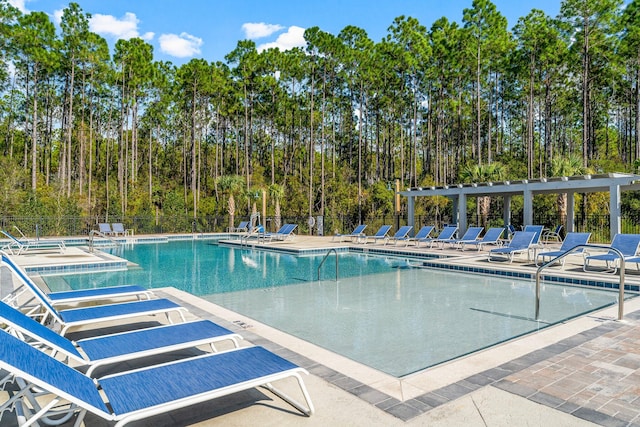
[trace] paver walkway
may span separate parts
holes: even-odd
[[[626,314],[624,322],[607,322],[601,326],[578,335],[557,344],[567,346],[567,350],[552,356],[507,377],[497,385],[501,388],[532,400],[602,425],[640,426],[640,311]]]

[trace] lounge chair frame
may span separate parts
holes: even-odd
[[[440,232],[437,237],[430,239],[424,239],[425,245],[429,242],[429,248],[432,248],[434,244],[439,244],[439,242],[443,246],[445,242],[452,241],[453,237],[458,230],[458,225],[446,225]]]
[[[408,246],[410,242],[415,242],[417,247],[421,241],[430,240],[431,238],[429,237],[435,228],[435,227],[431,225],[421,227],[414,237],[407,238],[405,246]]]
[[[488,255],[488,261],[491,262],[494,255],[500,255],[505,256],[510,263],[512,263],[515,256],[522,253],[529,253],[534,241],[536,233],[532,232],[521,231],[514,234],[512,239],[507,246],[491,249]]]
[[[620,233],[615,235],[611,243],[610,247],[618,250],[622,255],[625,261],[635,258],[640,247],[640,234],[628,234]],[[583,251],[584,256],[583,271],[587,272],[590,262],[596,260],[605,262],[606,270],[615,274],[619,266],[619,261],[620,257],[616,252],[610,251],[606,254],[592,255],[585,251]]]
[[[566,234],[565,238],[561,246],[558,250],[553,251],[537,252],[535,262],[536,266],[540,266],[540,263],[544,263],[546,258],[552,259],[562,255],[577,246],[584,245],[588,243],[591,233],[585,233],[571,232]],[[560,260],[561,268],[564,269],[566,258],[564,257]],[[580,249],[575,251],[575,254],[581,254],[584,250]]]
[[[371,243],[375,243],[380,240],[386,241],[389,237],[388,233],[391,229],[391,225],[382,225],[375,234],[370,236],[366,235],[362,238],[362,242],[363,244],[367,244],[369,239],[371,239],[374,241]]]
[[[409,225],[407,226],[402,226],[398,229],[394,235],[385,240],[385,245],[391,241],[393,241],[395,246],[396,244],[397,246],[398,241],[404,241],[408,239],[408,235],[414,227]]]
[[[163,325],[82,339],[73,342],[4,303],[0,302],[0,318],[7,326],[6,330],[24,341],[43,349],[43,347],[49,348],[53,354],[62,354],[66,358],[89,366],[86,374],[91,377],[95,370],[107,365],[200,346],[209,346],[212,351],[217,351],[214,344],[229,340],[236,349],[242,337],[208,320],[199,320],[176,324]]]
[[[504,232],[505,228],[501,227],[493,227],[488,230],[485,234],[481,240],[477,240],[473,242],[461,242],[459,249],[461,250],[465,250],[465,245],[473,245],[477,246],[477,251],[480,251],[484,245],[494,245],[501,246],[502,244],[500,238]]]
[[[66,250],[66,245],[63,240],[37,239],[32,239],[25,237],[19,229],[17,230],[22,234],[22,238],[18,238],[5,230],[0,230],[0,232],[6,236],[9,240],[9,243],[5,244],[1,249],[7,251],[13,255],[21,255],[31,250],[46,251],[55,250],[61,253]]]
[[[359,224],[350,234],[335,234],[331,240],[341,242],[345,239],[349,239],[353,242],[365,236],[364,231],[368,225],[365,224]]]
[[[64,335],[71,327],[88,325],[110,321],[115,321],[145,316],[164,314],[169,322],[174,323],[171,317],[172,313],[178,314],[182,322],[186,321],[184,314],[185,308],[167,299],[158,298],[154,299],[86,307],[82,307],[63,310],[57,310],[43,291],[31,281],[27,274],[3,252],[0,260],[18,279],[25,286],[30,289],[33,298],[21,306],[29,316],[39,319],[42,324],[51,323],[52,328],[60,328],[60,334]],[[18,302],[13,300],[15,306]]]
[[[30,425],[54,413],[59,416],[79,414],[74,424],[78,426],[83,422],[86,413],[90,412],[108,421],[116,421],[116,426],[122,426],[136,420],[140,420],[256,387],[265,387],[307,416],[315,410],[301,376],[308,372],[261,347],[248,347],[183,359],[103,377],[97,380],[91,378],[4,332],[0,332],[0,368],[10,371],[13,382],[19,386],[19,391],[0,407],[0,412],[20,404],[25,418],[22,425]],[[273,387],[272,382],[294,377],[298,384],[307,406],[301,404]],[[33,390],[43,390],[37,394],[51,394],[55,396],[47,405],[41,406]],[[161,388],[160,384],[171,384]]]

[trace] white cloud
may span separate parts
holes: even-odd
[[[255,39],[267,37],[274,33],[279,31],[283,29],[283,27],[279,25],[275,24],[257,23],[246,23],[242,25],[242,29],[245,33],[245,37],[249,39]]]
[[[29,12],[26,8],[25,4],[25,0],[9,0],[8,3],[12,6],[18,9],[23,13],[27,13]]]
[[[200,48],[203,43],[202,39],[184,32],[179,35],[173,34],[162,34],[159,38],[160,48],[162,52],[180,58],[190,57],[201,53]]]
[[[139,21],[134,13],[127,12],[123,18],[119,19],[111,15],[95,14],[91,17],[89,22],[90,26],[90,30],[101,35],[111,36],[117,39],[127,39],[134,38],[139,36],[138,29],[138,25]]]
[[[61,19],[63,15],[64,11],[61,9],[57,10],[55,10],[53,14],[53,19],[55,23],[59,25],[61,23]]]
[[[277,48],[281,51],[289,50],[295,47],[302,47],[306,46],[306,42],[304,38],[304,33],[305,29],[297,26],[291,26],[286,32],[279,35],[275,42],[266,43],[257,47],[258,52],[271,48]]]
[[[153,32],[147,32],[140,36],[140,38],[148,42],[154,39],[155,33]]]

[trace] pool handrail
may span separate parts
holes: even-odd
[[[539,266],[536,272],[535,307],[535,321],[539,320],[540,294],[540,276],[542,271],[548,266],[555,263],[578,250],[587,248],[598,249],[615,252],[620,258],[620,264],[619,268],[620,272],[619,285],[618,310],[618,320],[622,320],[624,313],[624,295],[625,273],[625,261],[622,252],[616,248],[613,248],[609,246],[590,244],[583,244],[571,248],[562,254]]]

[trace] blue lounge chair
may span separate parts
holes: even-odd
[[[401,226],[397,231],[395,234],[385,241],[385,245],[387,244],[386,243],[392,240],[394,241],[394,245],[396,245],[398,241],[402,240],[406,240],[408,239],[408,235],[413,228],[413,226]]]
[[[127,299],[135,299],[139,300],[152,298],[153,292],[140,286],[134,285],[121,285],[108,287],[53,292],[45,293],[46,297],[53,306],[101,301]],[[23,284],[2,299],[5,303],[15,304],[25,292],[33,292],[33,288],[37,288],[44,293],[31,279],[26,272],[5,254],[2,254],[2,260],[20,279]]]
[[[414,237],[411,237],[406,240],[406,245],[407,247],[410,242],[416,242],[416,246],[417,244],[418,246],[421,241],[425,241],[426,239],[430,239],[430,235],[433,231],[434,230],[434,226],[428,225],[427,226],[423,226]]]
[[[292,238],[295,236],[294,231],[298,224],[284,224],[277,232],[273,233],[262,233],[259,237],[263,242],[276,240],[277,241],[284,241]]]
[[[544,226],[538,225],[526,225],[523,231],[528,232],[534,232],[535,234],[532,244],[533,245],[538,245],[541,243],[542,233],[543,235]]]
[[[39,348],[47,347],[55,353],[61,353],[65,356],[80,363],[90,365],[86,375],[91,376],[94,370],[99,367],[110,364],[199,346],[210,345],[215,352],[214,343],[230,340],[237,349],[239,346],[238,341],[242,337],[208,320],[200,320],[176,324],[172,324],[83,339],[73,342],[55,332],[7,304],[0,302],[0,318],[6,325],[6,330],[16,336],[26,336],[25,341],[36,343]]]
[[[380,240],[385,240],[389,238],[388,234],[392,226],[388,225],[382,225],[374,235],[370,236],[364,236],[363,238],[363,242],[365,245],[368,241],[368,239],[373,239],[373,243],[375,243]]]
[[[241,221],[238,225],[237,227],[230,227],[229,231],[232,232],[247,232],[249,227],[249,221]]]
[[[550,241],[562,242],[563,240],[561,234],[563,227],[563,225],[557,225],[554,230],[547,230],[543,232],[542,236],[542,240],[544,243],[548,243]]]
[[[1,230],[0,232],[6,236],[10,241],[0,249],[7,251],[13,255],[21,255],[31,250],[46,251],[51,250],[55,250],[62,253],[66,248],[65,242],[61,240],[39,239],[30,239],[23,235],[20,239],[5,230]]]
[[[0,412],[19,405],[23,424],[33,424],[53,415],[68,420],[77,413],[76,425],[80,425],[88,412],[119,426],[234,393],[262,386],[270,390],[306,415],[314,413],[311,400],[300,375],[307,371],[261,347],[247,347],[219,353],[212,353],[121,373],[105,376],[97,380],[82,373],[4,331],[0,331],[0,368],[9,372],[17,388],[13,395],[0,406]],[[271,383],[286,378],[295,378],[306,403],[306,408],[274,388]],[[37,399],[35,393],[52,395],[53,399],[45,404]]]
[[[555,258],[580,245],[587,244],[592,233],[585,233],[569,232],[566,236],[559,250],[551,251],[539,252],[536,257],[536,266],[540,263],[544,263],[546,258],[550,259]],[[560,261],[563,269],[566,258],[564,258]],[[575,253],[582,253],[584,249],[577,249]]]
[[[113,231],[110,224],[108,223],[100,223],[98,224],[99,230],[99,232],[106,236],[110,236],[113,235]]]
[[[640,234],[616,234],[611,243],[610,247],[619,250],[622,254],[625,260],[636,257],[640,243]],[[616,252],[610,251],[607,254],[590,255],[586,252],[583,266],[583,270],[586,272],[591,261],[604,261],[606,264],[606,268],[610,270],[615,274],[617,270],[619,262],[619,256]]]
[[[449,241],[454,238],[454,236],[458,229],[457,225],[446,225],[436,238],[430,239],[425,239],[424,242],[429,243],[429,247],[432,248],[434,243],[439,243]]]
[[[122,223],[113,223],[111,226],[113,235],[115,236],[122,235],[120,236],[124,236],[128,233],[127,232]]]
[[[334,242],[336,240],[340,242],[345,238],[350,239],[353,241],[355,240],[356,241],[361,238],[364,237],[364,230],[366,229],[367,225],[363,224],[359,224],[350,234],[335,234],[333,238]]]
[[[184,323],[185,319],[183,312],[187,309],[167,299],[153,299],[105,305],[82,307],[63,310],[57,310],[47,295],[38,286],[34,284],[24,271],[9,258],[6,254],[2,254],[2,263],[15,275],[22,285],[29,289],[36,302],[35,306],[22,307],[30,317],[40,317],[40,322],[44,324],[51,321],[54,328],[60,328],[60,334],[64,335],[71,327],[95,324],[103,322],[123,320],[137,317],[164,314],[171,322],[170,313],[178,314]],[[13,301],[17,306],[18,301]]]
[[[444,245],[446,243],[450,244],[450,246],[456,246],[459,248],[466,243],[472,243],[477,241],[480,235],[484,229],[484,227],[469,227],[465,233],[462,237],[458,239],[453,239],[443,240],[440,242]]]
[[[505,229],[501,227],[495,227],[489,229],[485,234],[481,240],[466,242],[461,243],[460,247],[461,251],[465,249],[465,245],[473,246],[474,245],[476,246],[478,251],[480,251],[484,245],[500,245],[501,243],[500,239]]]
[[[498,248],[490,249],[488,256],[488,261],[491,262],[494,255],[506,256],[510,263],[512,262],[515,255],[525,252],[528,252],[532,246],[536,233],[534,232],[527,232],[524,231],[520,232],[515,232],[512,239],[507,246]]]

